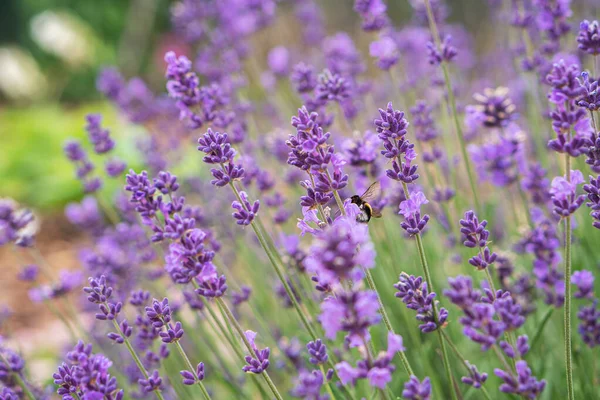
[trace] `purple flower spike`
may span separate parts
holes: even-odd
[[[139,379],[138,382],[140,386],[145,393],[149,393],[153,391],[160,390],[162,389],[162,379],[159,375],[158,371],[154,370],[150,376],[146,379]]]
[[[600,345],[600,311],[597,307],[598,300],[594,300],[593,304],[581,307],[578,312],[577,316],[580,321],[578,328],[578,331],[582,337],[583,341],[591,348]]]
[[[580,29],[577,38],[578,48],[583,51],[594,56],[600,55],[600,26],[599,22],[595,20],[591,22],[587,20],[585,20],[580,23]]]
[[[419,327],[423,333],[427,333],[432,332],[443,326],[448,316],[448,311],[444,308],[440,308],[438,314],[437,322],[434,317],[433,306],[436,295],[434,292],[428,293],[427,283],[423,281],[423,277],[416,277],[402,272],[399,277],[399,282],[393,286],[399,291],[394,295],[401,299],[407,306],[407,308],[417,311],[417,320],[423,323]]]
[[[591,176],[589,177],[590,183],[583,186],[584,191],[587,193],[588,202],[586,204],[592,211],[590,214],[594,220],[593,225],[595,228],[600,229],[600,175],[595,178]]]
[[[309,342],[306,346],[311,357],[310,356],[309,362],[316,365],[325,364],[328,359],[327,349],[326,345],[322,343],[321,339],[316,339],[318,340]]]
[[[299,93],[307,93],[312,92],[315,88],[317,84],[317,79],[314,68],[310,65],[301,62],[301,63],[295,65],[292,70],[290,80],[295,90]]]
[[[402,396],[407,400],[431,400],[431,385],[429,377],[426,377],[421,383],[417,377],[413,375],[404,385]]]
[[[398,47],[395,41],[391,38],[387,36],[383,36],[378,40],[371,43],[369,47],[369,52],[371,56],[377,58],[377,65],[380,69],[384,70],[388,70],[392,67],[398,62],[399,56],[399,52]]]
[[[581,73],[581,78],[578,79],[579,83],[582,88],[582,97],[577,101],[577,105],[581,107],[585,108],[592,112],[600,109],[600,100],[599,81],[590,79],[589,73],[585,71]]]
[[[522,360],[516,362],[516,366],[517,376],[512,375],[512,372],[508,372],[500,369],[495,369],[494,371],[497,376],[501,378],[504,382],[500,387],[500,391],[507,393],[511,393],[519,395],[525,398],[534,399],[542,392],[545,386],[546,382],[545,380],[538,381],[531,373],[531,370],[528,366],[526,361]]]
[[[256,332],[250,331],[246,331],[245,334],[253,349],[257,356],[257,359],[250,356],[246,356],[245,359],[247,363],[242,369],[245,372],[250,372],[256,374],[260,374],[269,367],[269,361],[270,351],[268,347],[260,350],[255,345]]]
[[[200,288],[196,289],[196,293],[201,296],[209,298],[214,298],[223,296],[227,289],[226,278],[224,275],[218,276],[216,274],[212,274],[198,280]]]
[[[337,102],[339,103],[349,98],[351,90],[350,82],[341,76],[326,69],[320,76],[319,74],[318,83],[315,89],[317,99],[324,103],[331,102]]]
[[[573,294],[575,298],[593,298],[593,289],[594,277],[593,273],[587,270],[582,270],[580,271],[575,271],[571,277],[571,283],[577,286],[577,291]]]
[[[233,161],[236,154],[235,150],[231,147],[231,143],[229,142],[227,133],[214,132],[210,127],[202,137],[198,139],[198,150],[203,152],[206,154],[203,159],[204,162],[208,164],[221,164]]]
[[[319,320],[324,329],[326,338],[334,340],[339,331],[349,332],[345,339],[347,343],[350,347],[364,346],[364,341],[370,338],[368,328],[373,325],[377,324],[382,319],[378,312],[379,306],[376,293],[372,291],[350,291],[338,293],[336,297],[329,297],[321,303],[321,313]]]
[[[479,114],[484,127],[489,128],[499,128],[508,126],[509,123],[517,117],[516,111],[516,107],[508,95],[509,89],[505,87],[499,87],[495,89],[487,88],[482,93],[476,93],[473,97],[477,103],[472,109]]]
[[[233,213],[232,214],[238,225],[246,226],[251,224],[258,212],[260,205],[259,199],[252,204],[250,202],[246,193],[242,191],[240,193],[241,203],[238,201],[234,201],[231,206],[238,211]]]
[[[550,191],[552,197],[553,209],[554,213],[561,217],[567,217],[571,215],[582,205],[585,200],[585,196],[576,194],[577,186],[584,182],[582,173],[578,170],[570,170],[570,182],[564,177],[555,177],[552,181]]]
[[[158,299],[153,299],[152,306],[145,307],[146,315],[149,319],[155,328],[160,328],[167,324],[171,321],[171,311],[168,300],[169,299],[165,298],[161,301],[157,300]]]
[[[480,270],[486,269],[489,265],[494,263],[497,258],[497,254],[492,252],[487,246],[489,235],[489,231],[485,229],[487,225],[487,221],[485,220],[480,222],[472,209],[471,211],[466,211],[464,218],[460,220],[461,230],[463,237],[463,243],[466,247],[473,248],[479,247],[480,253],[470,259],[469,258],[469,263]]]
[[[427,45],[428,50],[429,62],[432,65],[439,65],[443,62],[451,62],[455,58],[458,53],[458,50],[451,43],[452,38],[451,35],[446,35],[442,43],[441,44],[441,48],[438,50],[433,42],[428,42]]]
[[[205,374],[205,370],[204,363],[200,362],[196,368],[195,374],[187,370],[181,371],[180,373],[183,379],[183,384],[188,385],[193,385],[200,381],[204,380]]]
[[[102,117],[100,114],[89,114],[86,116],[87,124],[85,128],[88,133],[90,141],[94,146],[94,151],[98,154],[102,154],[106,153],[110,151],[115,147],[115,143],[110,137],[109,131],[101,127]]]
[[[426,215],[421,216],[420,206],[429,202],[421,191],[412,194],[410,198],[401,202],[399,208],[400,209],[399,214],[403,215],[406,219],[401,223],[401,227],[411,235],[415,235],[423,231],[429,220],[429,216],[425,214]]]
[[[462,382],[475,388],[481,388],[482,384],[486,381],[488,377],[488,373],[480,373],[475,365],[469,364],[469,376],[462,377],[461,380]]]
[[[175,325],[169,324],[165,325],[166,329],[165,331],[161,331],[159,335],[160,335],[161,339],[164,343],[173,343],[180,340],[184,336],[184,331],[180,322],[176,322]]]
[[[292,396],[304,399],[319,400],[326,400],[330,398],[326,395],[321,395],[321,390],[324,383],[324,378],[322,372],[318,370],[314,370],[311,372],[304,370],[302,370],[297,380],[296,386],[291,391]]]

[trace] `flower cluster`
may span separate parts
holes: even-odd
[[[360,16],[362,20],[362,29],[366,31],[378,31],[389,25],[389,20],[386,13],[387,8],[385,2],[382,0],[355,0],[354,9]]]
[[[600,176],[595,178],[590,175],[590,183],[584,184],[583,188],[587,195],[588,202],[585,204],[592,210],[590,214],[594,220],[593,224],[592,224],[595,228],[600,229]]]
[[[332,224],[316,234],[308,256],[304,261],[304,265],[307,271],[317,275],[320,284],[339,284],[347,280],[358,283],[364,276],[362,268],[374,268],[375,253],[373,244],[370,240],[367,225],[358,223],[351,217],[337,219]]]
[[[67,353],[67,362],[60,365],[57,372],[53,374],[54,384],[58,386],[57,393],[61,396],[63,400],[71,400],[75,398],[84,399],[93,399],[122,400],[124,397],[124,391],[117,388],[117,381],[115,377],[110,375],[109,370],[113,363],[105,356],[99,353],[93,354],[91,344],[85,344],[80,340],[73,350]]]
[[[255,339],[257,335],[256,332],[250,331],[246,331],[245,334],[246,338],[250,344],[256,355],[256,358],[252,356],[246,356],[245,359],[247,364],[241,369],[245,372],[249,373],[260,374],[268,368],[270,364],[269,359],[270,353],[270,349],[267,347],[263,349],[258,349],[255,343]]]
[[[471,278],[463,276],[448,279],[450,288],[443,291],[444,295],[448,297],[450,301],[461,309],[464,314],[459,320],[464,327],[463,334],[476,343],[480,344],[484,351],[495,345],[504,332],[513,330],[522,326],[525,321],[522,308],[512,297],[510,293],[500,290],[495,293],[485,287],[483,297],[480,290],[474,289]]]
[[[422,277],[417,277],[403,273],[399,277],[399,282],[394,285],[398,292],[394,295],[403,301],[409,309],[415,310],[417,313],[416,319],[420,322],[419,328],[424,333],[432,332],[445,325],[448,315],[448,311],[443,307],[439,309],[436,316],[434,308],[436,293],[429,292],[426,281],[425,283]]]
[[[30,210],[26,209],[19,209],[16,203],[8,199],[0,199],[0,246],[7,244],[13,243],[19,246],[26,247],[33,245],[35,231],[34,216]]]
[[[378,356],[373,360],[369,359],[362,359],[357,362],[356,367],[352,367],[348,362],[344,361],[336,364],[336,369],[342,383],[345,384],[356,384],[357,380],[366,378],[371,387],[381,389],[385,389],[386,385],[392,380],[392,374],[396,368],[391,362],[396,352],[404,351],[403,341],[401,336],[388,332],[388,346],[386,352],[380,352]]]
[[[570,178],[564,177],[555,177],[552,181],[550,191],[552,202],[554,206],[553,210],[555,214],[561,217],[567,217],[571,215],[585,202],[585,195],[576,195],[577,186],[584,182],[583,176],[581,172],[577,170],[570,170]]]
[[[488,246],[489,232],[486,228],[487,224],[487,220],[480,221],[472,210],[465,212],[464,219],[460,220],[461,229],[460,230],[463,236],[463,243],[466,247],[479,249],[479,254],[469,259],[469,263],[479,270],[485,269],[490,265],[494,263],[497,257],[497,254],[492,252]]]

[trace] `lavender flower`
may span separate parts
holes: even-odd
[[[183,379],[183,385],[193,385],[200,381],[204,380],[205,374],[205,370],[204,363],[200,362],[201,363],[197,364],[195,374],[187,370],[181,371],[180,373]]]
[[[551,196],[552,194],[552,202],[554,206],[553,212],[561,217],[567,217],[571,215],[582,205],[585,200],[585,196],[581,195],[576,195],[577,184],[578,185],[584,182],[583,176],[581,172],[577,170],[570,170],[570,179],[568,180],[564,177],[555,177],[552,181],[550,191]]]
[[[327,349],[326,345],[322,343],[321,339],[317,339],[317,340],[309,342],[306,346],[311,357],[310,356],[309,362],[316,365],[325,364],[328,359]]]
[[[109,131],[101,127],[102,117],[100,114],[89,114],[86,116],[87,124],[85,129],[88,133],[90,141],[94,146],[94,151],[98,154],[102,154],[106,153],[110,151],[114,148],[115,143],[110,137]]]
[[[116,378],[111,376],[109,372],[112,362],[102,354],[93,354],[91,344],[86,345],[80,340],[73,350],[67,353],[67,362],[58,367],[58,371],[53,374],[54,384],[58,386],[57,393],[62,396],[62,400],[72,400],[73,398],[88,399],[99,399],[122,400],[124,397],[124,391],[118,389]]]
[[[158,370],[154,370],[147,379],[140,379],[138,382],[142,389],[146,393],[150,393],[156,391],[162,390],[163,385],[162,384],[162,379],[159,374]]]
[[[580,29],[577,38],[578,48],[583,51],[594,56],[600,55],[600,40],[599,23],[595,20],[591,22],[587,20],[585,20],[580,23]]]
[[[443,62],[449,63],[455,58],[458,53],[458,51],[451,43],[452,38],[451,35],[446,35],[443,40],[441,44],[441,48],[438,50],[433,42],[428,42],[427,45],[429,61],[430,65],[439,65]]]
[[[475,365],[469,364],[469,376],[462,377],[461,380],[464,383],[475,388],[479,389],[482,385],[486,381],[488,377],[488,373],[480,373]]]
[[[367,224],[358,224],[354,218],[347,217],[338,219],[332,224],[316,235],[308,256],[304,261],[304,266],[308,271],[318,275],[320,282],[327,284],[340,283],[348,279],[358,283],[363,277],[362,268],[373,268],[375,264],[375,253],[373,245],[369,237]]]
[[[587,207],[591,208],[592,212],[590,214],[594,220],[593,224],[592,224],[595,228],[600,229],[600,175],[596,178],[590,177],[590,183],[583,186],[584,191],[587,193],[587,197],[589,201],[586,203]]]
[[[429,220],[429,216],[426,214],[421,217],[421,205],[429,203],[422,192],[417,192],[412,194],[410,198],[405,200],[400,203],[399,208],[400,209],[399,214],[403,215],[406,219],[401,223],[401,227],[410,235],[416,235],[423,231]]]
[[[328,70],[324,70],[319,76],[317,85],[315,89],[316,94],[316,98],[324,103],[331,102],[335,102],[340,103],[349,98],[351,89],[350,82],[341,76]]]
[[[404,384],[404,388],[402,392],[403,397],[408,400],[431,400],[431,385],[429,377],[426,377],[422,382],[414,375]]]
[[[381,317],[378,312],[379,306],[376,293],[371,291],[355,291],[338,292],[336,297],[329,297],[321,303],[321,313],[319,319],[325,331],[325,336],[329,339],[333,340],[339,331],[344,331],[348,333],[345,339],[350,347],[355,347],[363,345],[365,341],[369,339],[370,335],[368,330],[369,326],[375,325],[380,321]]]
[[[508,96],[509,89],[505,87],[499,87],[495,89],[488,88],[484,90],[482,94],[477,93],[472,97],[476,100],[477,104],[471,107],[473,110],[480,114],[483,126],[487,128],[501,128],[506,126],[517,117],[516,111],[516,107]]]
[[[314,68],[310,65],[301,62],[301,63],[296,64],[293,68],[290,76],[290,80],[295,90],[300,94],[312,92],[317,85],[317,79]]]
[[[246,226],[251,224],[258,212],[260,205],[259,200],[256,200],[252,205],[249,201],[246,192],[242,191],[240,193],[241,202],[235,200],[232,204],[232,208],[238,211],[231,213],[238,225]]]
[[[545,380],[538,381],[531,373],[531,370],[528,366],[526,361],[522,360],[516,362],[516,377],[512,372],[508,372],[500,369],[495,369],[494,371],[497,376],[501,378],[504,382],[500,387],[500,391],[507,393],[511,393],[519,395],[525,398],[534,399],[542,392],[545,386],[546,382]]]
[[[429,293],[426,282],[424,282],[422,277],[415,277],[402,272],[399,277],[399,282],[393,286],[399,291],[394,295],[401,299],[407,306],[407,308],[415,310],[417,313],[416,319],[422,323],[419,327],[422,332],[427,333],[432,332],[443,326],[448,316],[448,311],[444,308],[440,308],[438,312],[437,319],[434,316],[434,303],[436,295],[434,292]]]
[[[577,291],[572,295],[576,298],[593,298],[593,289],[594,277],[593,273],[587,270],[581,270],[579,271],[575,271],[571,277],[571,284],[576,285]]]
[[[263,349],[258,349],[255,344],[256,332],[250,331],[246,331],[245,334],[253,349],[256,354],[257,358],[250,356],[246,356],[245,359],[247,364],[241,369],[245,372],[250,372],[255,374],[259,374],[266,370],[269,366],[269,361],[270,351],[268,347]]]
[[[590,79],[589,72],[585,71],[581,73],[581,78],[578,79],[582,90],[582,97],[577,101],[577,105],[587,109],[591,112],[593,112],[600,109],[600,92],[598,87],[599,81]]]
[[[472,248],[479,247],[479,254],[469,259],[469,263],[479,270],[486,269],[489,265],[494,263],[498,254],[491,252],[488,246],[489,231],[485,229],[487,225],[487,220],[480,222],[474,212],[472,210],[465,212],[465,218],[460,220],[461,230],[463,237],[463,244],[467,247]]]
[[[598,301],[594,300],[593,304],[586,306],[582,306],[579,310],[577,316],[580,321],[578,328],[578,331],[582,337],[583,341],[591,348],[600,345],[600,310],[598,310],[597,305]]]
[[[303,369],[298,377],[295,385],[291,392],[292,396],[305,399],[316,400],[327,400],[329,399],[328,395],[321,395],[321,390],[324,383],[324,378],[322,372],[318,370],[314,370],[310,372]]]
[[[369,54],[377,59],[377,66],[381,69],[387,71],[397,63],[399,58],[399,53],[398,48],[395,41],[391,38],[387,36],[382,36],[379,40],[371,42],[369,49]]]
[[[362,18],[362,29],[366,31],[378,31],[390,24],[386,12],[386,4],[381,0],[355,0],[354,9]]]

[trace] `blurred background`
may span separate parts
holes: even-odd
[[[34,210],[43,228],[37,238],[38,248],[53,268],[73,268],[77,266],[76,242],[86,240],[77,236],[76,231],[63,217],[63,208],[68,203],[82,198],[81,184],[73,177],[73,169],[63,154],[62,147],[67,138],[85,138],[84,116],[91,112],[103,113],[105,125],[119,144],[116,152],[132,167],[136,167],[135,135],[140,128],[132,125],[111,106],[96,89],[96,78],[102,67],[115,65],[126,78],[141,76],[155,92],[164,92],[164,54],[168,49],[185,54],[187,45],[170,32],[170,11],[173,1],[163,0],[1,0],[0,5],[0,182],[0,197],[9,197]],[[48,310],[31,302],[27,295],[28,285],[16,279],[21,264],[37,260],[20,260],[6,247],[0,250],[0,302],[8,308],[0,310],[0,322],[9,318],[11,329],[19,330],[24,346],[34,348],[39,341],[59,340],[63,327]],[[294,31],[299,29],[292,10],[293,0],[279,5],[277,23],[253,38],[251,60],[261,66],[266,65],[266,55],[271,47],[295,40]],[[324,0],[319,4],[324,12],[328,33],[345,31],[356,37],[358,45],[366,54],[370,38],[361,34],[359,17],[352,9],[353,0]],[[488,11],[483,1],[447,1],[451,12],[448,21],[460,23],[477,36],[476,46],[485,46],[485,15]],[[399,27],[411,18],[411,8],[407,1],[388,1],[388,14]],[[52,360],[45,368],[34,365],[42,376],[55,366]],[[286,35],[272,35],[284,23]]]
[[[186,53],[186,45],[170,31],[170,10],[174,2],[167,0],[2,0],[0,4],[0,173],[3,183],[0,187],[0,196],[9,196],[44,213],[60,210],[67,202],[81,195],[78,184],[72,177],[72,172],[61,150],[64,140],[70,137],[83,137],[84,114],[100,111],[118,139],[129,136],[125,121],[118,120],[116,113],[95,88],[97,74],[104,66],[115,65],[126,79],[139,75],[157,92],[164,92],[164,53],[170,49],[180,53]],[[319,3],[324,12],[328,33],[343,31],[353,34],[360,34],[360,19],[352,9],[353,0],[327,0]],[[485,44],[480,33],[485,32],[486,2],[477,7],[468,7],[469,1],[447,1],[451,12],[448,21],[462,24],[472,33],[477,32],[480,43]],[[260,65],[265,65],[267,51],[274,46],[295,38],[269,34],[278,27],[273,25],[256,37],[252,47],[255,54],[252,58]],[[411,7],[407,1],[392,1],[388,6],[388,13],[395,24],[401,26],[411,18]],[[282,2],[278,9],[280,25],[285,22],[288,33],[294,31],[293,2]],[[362,37],[362,47],[367,49],[369,37]]]

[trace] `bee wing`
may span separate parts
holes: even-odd
[[[368,202],[377,199],[381,196],[381,186],[379,181],[375,181],[377,182],[372,183],[360,197],[364,202]]]
[[[382,215],[381,211],[377,210],[376,210],[371,207],[372,210],[371,217],[376,218],[381,218],[382,216]]]

